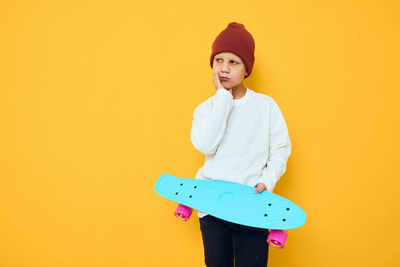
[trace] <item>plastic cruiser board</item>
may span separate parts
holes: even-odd
[[[306,214],[298,205],[285,198],[270,192],[264,191],[258,194],[254,193],[254,187],[232,182],[213,180],[207,180],[187,178],[181,178],[166,174],[162,174],[158,179],[155,185],[155,191],[162,196],[170,200],[225,220],[235,223],[248,226],[269,229],[276,229],[283,230],[301,227],[306,221]]]

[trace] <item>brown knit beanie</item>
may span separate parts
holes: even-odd
[[[235,54],[241,58],[245,65],[246,70],[247,74],[244,79],[245,79],[251,74],[255,58],[254,55],[255,47],[255,43],[253,38],[251,34],[245,29],[244,25],[236,22],[230,22],[226,28],[217,36],[212,45],[212,53],[210,59],[210,64],[212,69],[213,66],[214,56],[219,53],[224,52],[231,52]]]

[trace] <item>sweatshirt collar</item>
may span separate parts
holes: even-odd
[[[244,96],[238,99],[233,99],[234,106],[235,105],[241,105],[246,102],[249,98],[249,96],[251,93],[251,89],[247,88],[246,87],[246,92]]]

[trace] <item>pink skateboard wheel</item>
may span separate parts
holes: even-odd
[[[273,247],[281,249],[284,248],[287,239],[288,233],[282,230],[270,230],[270,232],[267,239],[267,243]]]
[[[193,209],[184,205],[180,204],[179,204],[174,213],[177,218],[183,221],[187,221],[190,217],[192,213]]]

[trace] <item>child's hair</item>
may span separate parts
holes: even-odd
[[[247,73],[244,79],[245,79],[251,74],[255,59],[254,55],[255,47],[255,43],[253,38],[251,34],[245,29],[244,25],[236,22],[230,22],[226,28],[217,36],[212,45],[212,51],[210,61],[211,69],[213,66],[214,56],[219,53],[224,52],[231,52],[235,54],[241,58],[244,63]]]

